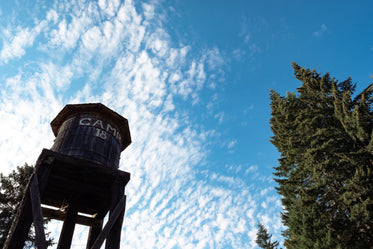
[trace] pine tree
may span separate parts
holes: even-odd
[[[26,164],[25,165],[14,170],[7,176],[5,176],[0,172],[0,248],[3,248],[18,208],[21,202],[26,189],[26,187],[34,171],[34,167]],[[25,243],[25,248],[34,248],[35,235],[31,229],[27,239]],[[53,245],[53,239],[48,237],[47,241],[48,245]]]
[[[272,242],[271,243],[271,239],[272,235],[268,234],[268,232],[264,225],[260,223],[258,223],[258,229],[256,242],[260,248],[267,249],[276,249],[279,244],[280,243],[276,241]]]
[[[283,232],[286,248],[373,248],[373,199],[373,165],[373,121],[372,102],[373,84],[352,99],[355,87],[350,78],[345,81],[339,83],[327,73],[322,76],[314,70],[304,69],[293,63],[296,78],[302,82],[302,86],[298,88],[296,93],[289,93],[284,97],[271,90],[271,99],[272,117],[270,121],[274,135],[271,140],[281,154],[278,167],[275,167],[275,177],[285,210],[282,214],[283,223],[289,228]]]

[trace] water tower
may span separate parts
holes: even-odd
[[[79,224],[89,226],[90,230],[86,247],[90,249],[99,249],[106,239],[106,249],[119,249],[121,232],[126,202],[125,187],[130,179],[130,174],[118,169],[120,154],[131,142],[130,132],[127,119],[99,103],[87,104],[66,105],[51,123],[52,130],[56,138],[51,150],[43,149],[35,165],[35,171],[30,181],[12,227],[4,249],[22,249],[33,221],[36,237],[36,246],[40,249],[46,248],[45,234],[43,224],[43,218],[62,220],[63,224],[58,243],[57,249],[70,249],[75,225]],[[109,218],[104,225],[104,219],[109,213]]]

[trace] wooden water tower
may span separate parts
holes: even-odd
[[[43,224],[43,217],[53,219],[64,220],[57,248],[62,249],[70,248],[75,225],[79,224],[89,226],[90,228],[86,249],[99,249],[106,239],[106,249],[120,249],[120,238],[126,202],[125,187],[130,178],[130,173],[118,170],[120,154],[131,142],[128,120],[100,103],[93,104],[86,104],[66,105],[51,123],[52,130],[56,138],[51,150],[43,149],[35,165],[35,172],[30,181],[5,245],[4,249],[22,249],[33,221],[36,235],[36,245],[38,249],[46,248],[45,234]],[[104,218],[109,212],[109,218],[104,226],[103,222]]]

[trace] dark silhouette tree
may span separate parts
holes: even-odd
[[[14,170],[7,176],[5,176],[0,172],[0,248],[4,248],[3,247],[7,238],[19,205],[21,204],[27,185],[34,171],[34,167],[26,164],[24,166],[18,167]],[[31,229],[26,240],[24,248],[35,248],[34,242],[35,240],[35,235],[32,228]],[[47,238],[47,242],[49,246],[53,244],[53,238]],[[45,222],[48,223],[47,219]],[[45,235],[49,235],[48,233]]]

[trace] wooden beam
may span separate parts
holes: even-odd
[[[41,209],[41,205],[39,193],[38,180],[36,175],[33,175],[29,189],[30,193],[31,202],[33,219],[35,230],[36,237],[35,244],[36,245],[38,249],[46,249],[47,247],[45,236],[44,226],[44,222]]]
[[[100,234],[91,248],[92,249],[100,249],[100,248],[104,241],[106,239],[117,220],[121,215],[124,211],[125,207],[126,196],[124,194],[117,204],[114,210],[110,216],[108,221]]]
[[[52,209],[44,207],[42,207],[42,212],[44,217],[51,219],[59,220],[64,221],[66,216],[66,212],[59,210]],[[76,224],[87,226],[93,226],[98,225],[103,222],[100,222],[100,219],[85,216],[81,215],[78,214],[76,220]]]
[[[61,188],[65,190],[66,191],[77,191],[77,190],[83,195],[92,195],[92,194],[96,195],[101,198],[106,197],[109,191],[105,188],[97,187],[94,183],[90,183],[84,182],[79,181],[79,178],[70,178],[58,175],[51,175],[50,178],[51,183],[49,185],[59,188]],[[99,178],[96,179],[99,180]],[[60,185],[63,184],[63,186]]]

